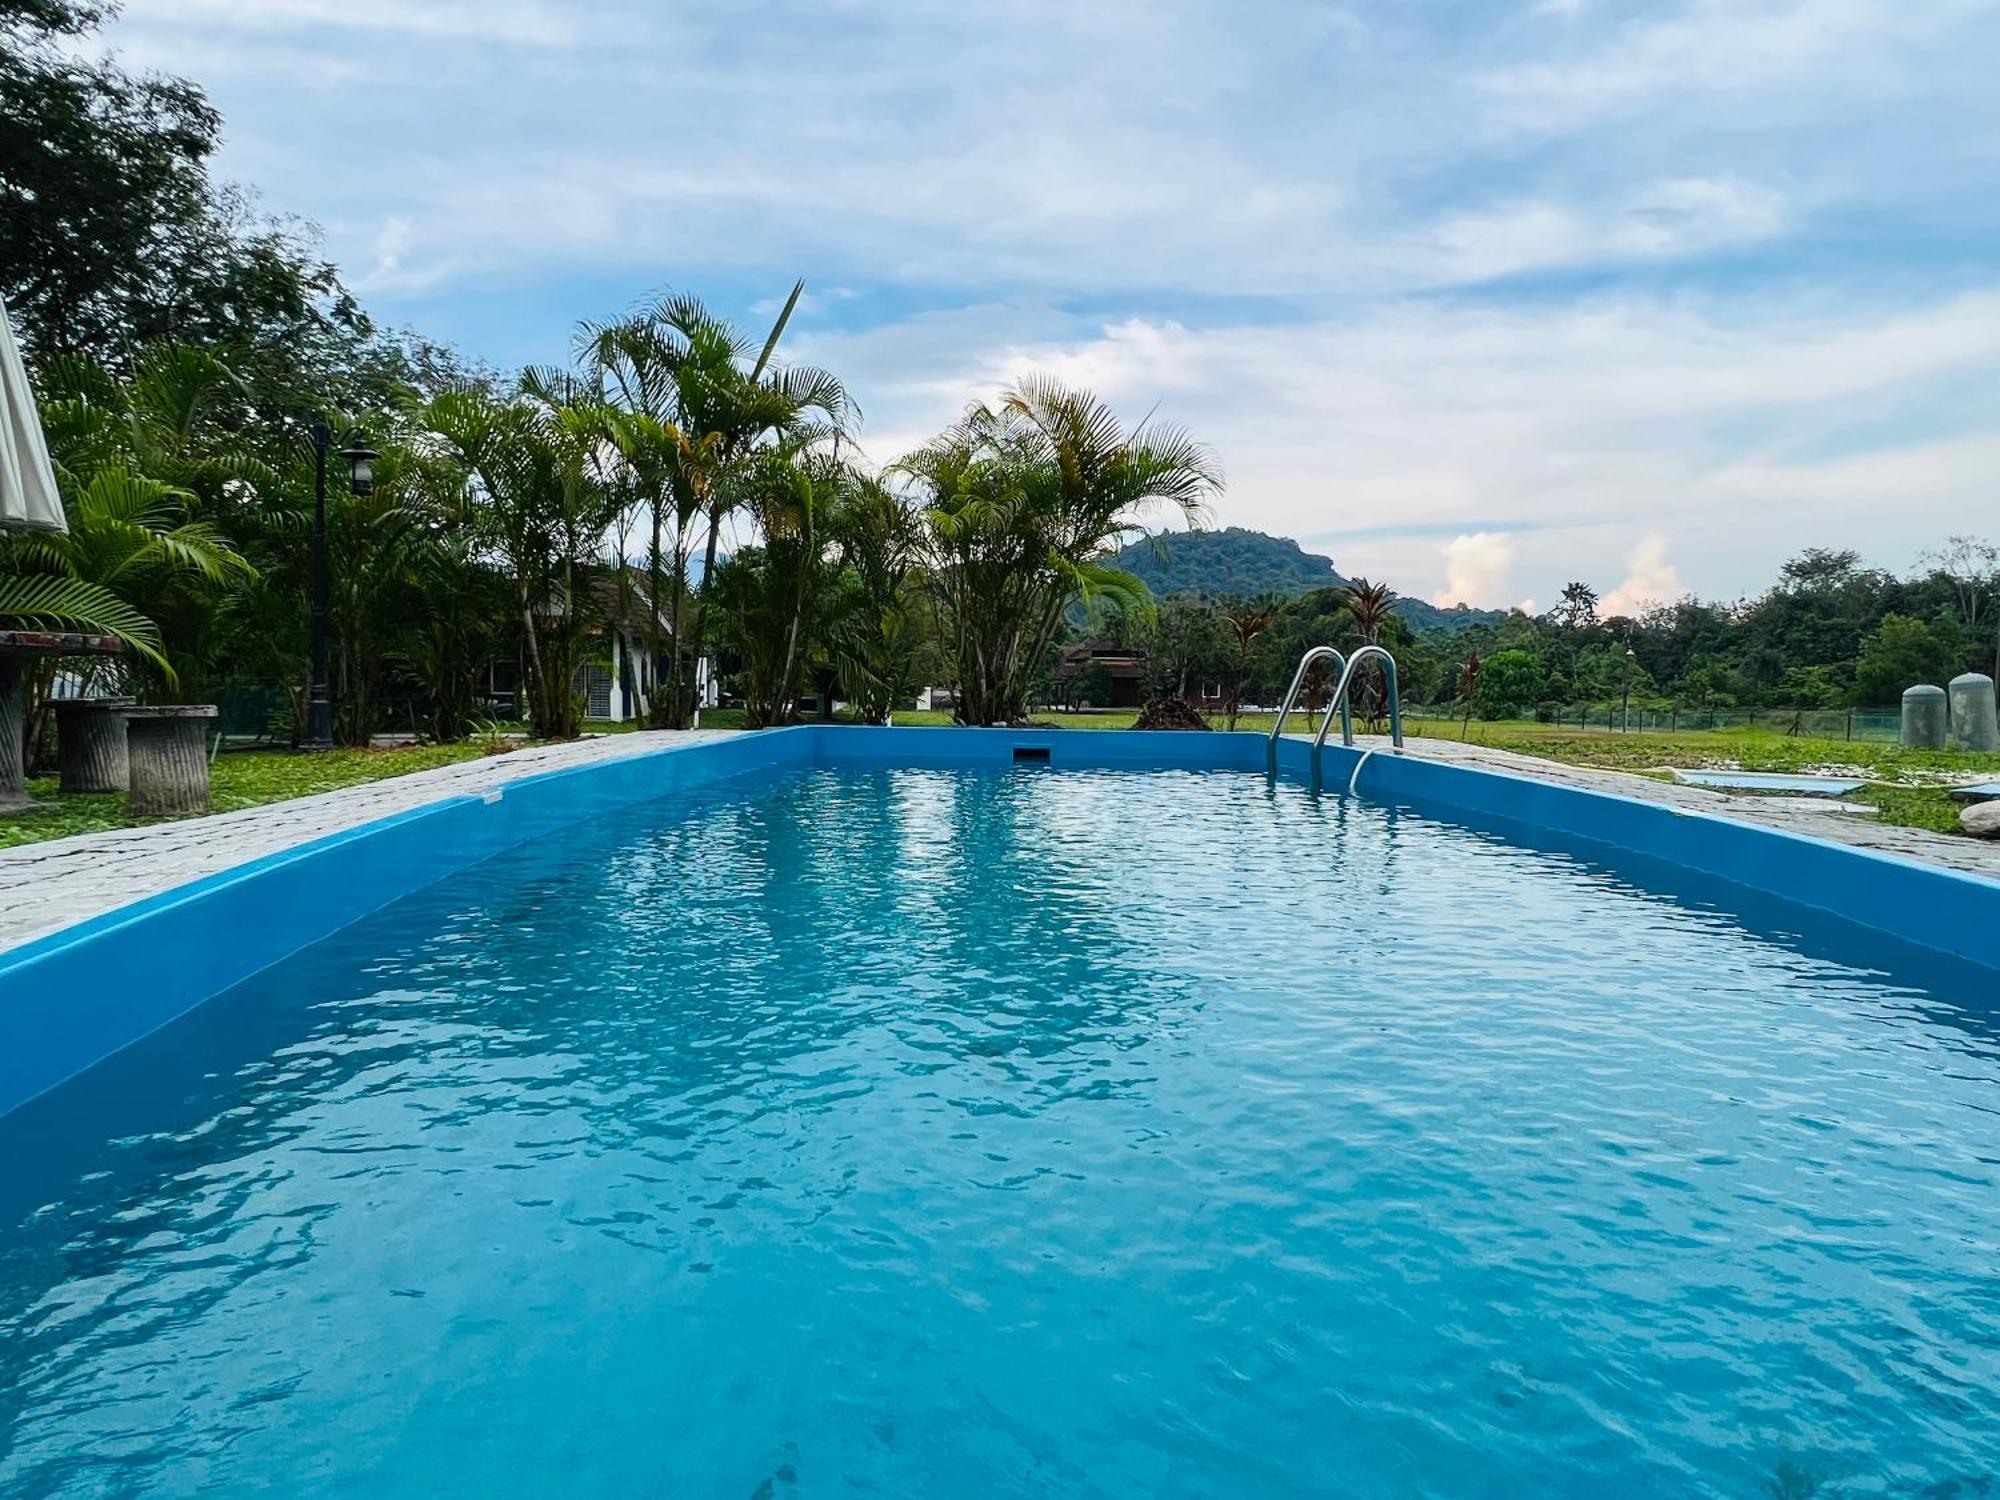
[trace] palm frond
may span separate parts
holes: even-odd
[[[0,574],[0,620],[24,626],[65,629],[112,636],[162,667],[166,666],[158,626],[108,589],[85,580],[56,574]]]

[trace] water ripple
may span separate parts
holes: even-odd
[[[1941,1495],[2000,1490],[2000,1041],[1984,976],[1640,865],[1233,775],[816,771],[634,815],[489,862],[270,970],[0,1129],[0,1496],[429,1494],[1614,1495]]]

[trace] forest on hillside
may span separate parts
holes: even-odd
[[[1424,629],[1400,612],[1394,592],[1362,578],[1299,595],[1232,599],[1204,589],[1176,594],[1138,611],[1101,610],[1084,629],[1097,637],[1147,651],[1156,691],[1226,697],[1238,683],[1244,702],[1269,704],[1279,698],[1300,655],[1312,645],[1385,644],[1397,655],[1407,702],[1455,703],[1470,695],[1478,712],[1497,717],[1560,711],[1629,700],[1638,707],[1700,711],[1746,708],[1888,708],[1914,683],[1945,683],[1963,670],[1993,671],[2000,642],[2000,550],[1974,537],[1942,541],[1923,566],[1906,576],[1868,565],[1853,551],[1812,549],[1786,562],[1771,587],[1753,598],[1726,604],[1686,597],[1633,616],[1604,615],[1590,585],[1572,581],[1556,607],[1540,615],[1489,612],[1456,627]]]

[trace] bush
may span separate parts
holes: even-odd
[[[1163,730],[1209,730],[1210,726],[1193,706],[1180,697],[1165,697],[1152,700],[1145,704],[1132,727],[1136,729]]]
[[[1480,674],[1475,705],[1480,717],[1489,720],[1516,716],[1540,698],[1542,686],[1541,665],[1531,652],[1520,649],[1508,649],[1485,657]]]

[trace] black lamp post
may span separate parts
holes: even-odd
[[[1622,705],[1622,732],[1629,732],[1630,724],[1629,706],[1631,673],[1637,654],[1629,644],[1624,657]]]
[[[315,467],[315,497],[311,571],[312,579],[311,678],[305,731],[300,743],[301,750],[318,751],[332,749],[332,713],[328,676],[328,624],[329,598],[326,515],[326,478],[327,458],[333,434],[330,424],[318,416],[311,427]],[[364,446],[351,445],[340,452],[348,464],[351,489],[359,497],[372,492],[372,466],[377,454]]]

